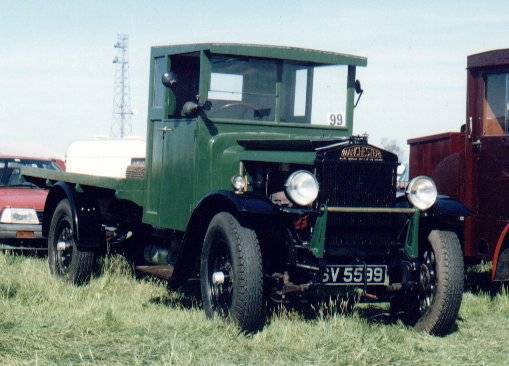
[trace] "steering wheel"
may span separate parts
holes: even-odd
[[[247,110],[248,108],[253,110],[254,112],[258,111],[258,108],[250,104],[243,102],[235,102],[231,103],[228,103],[216,109],[209,112],[209,114],[213,114],[219,111],[239,106],[245,108],[247,113]]]

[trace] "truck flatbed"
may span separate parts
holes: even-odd
[[[119,199],[123,199],[132,201],[138,205],[143,206],[144,200],[145,180],[141,179],[118,178],[106,177],[66,172],[36,168],[23,168],[22,173],[28,180],[39,186],[44,186],[51,187],[55,182],[62,181],[72,184],[82,186],[103,188],[115,191],[115,196]]]

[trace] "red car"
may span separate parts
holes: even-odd
[[[32,158],[5,156],[0,156],[0,249],[17,249],[30,247],[33,248],[43,247],[41,224],[42,220],[42,214],[47,194],[47,190],[38,187],[31,183],[24,180],[20,173],[21,167],[34,167],[58,170],[63,170],[65,166],[61,160],[57,160]]]

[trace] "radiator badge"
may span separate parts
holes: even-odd
[[[382,152],[378,149],[368,146],[353,146],[345,148],[341,151],[340,160],[349,160],[378,161],[383,161]]]

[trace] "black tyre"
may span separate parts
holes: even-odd
[[[243,331],[250,332],[258,330],[263,326],[265,319],[263,288],[262,259],[259,242],[256,233],[252,230],[241,225],[234,216],[225,212],[221,212],[213,217],[207,229],[202,250],[200,268],[200,275],[202,300],[205,313],[210,318],[217,316],[225,318],[230,318],[237,322]]]
[[[95,259],[95,254],[93,250],[84,250],[78,247],[74,239],[71,208],[68,200],[64,198],[57,206],[53,214],[48,235],[48,261],[50,270],[52,274],[69,282],[78,285],[85,283],[89,280],[94,269]]]
[[[463,256],[460,243],[455,233],[447,231],[432,230],[428,237],[428,243],[421,255],[421,262],[418,288],[414,292],[395,298],[391,305],[393,311],[402,311],[403,319],[406,323],[413,326],[417,330],[440,336],[449,333],[456,320],[461,304],[464,286],[464,269]]]

